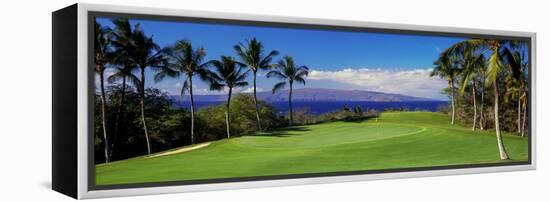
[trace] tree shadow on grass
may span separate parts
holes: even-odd
[[[352,122],[359,123],[367,121],[374,118],[378,118],[380,116],[376,115],[371,115],[373,116],[353,116],[347,117],[343,119],[339,120],[341,121],[346,122]]]
[[[302,135],[302,133],[293,133],[296,132],[310,131],[310,129],[306,127],[302,126],[293,126],[284,128],[279,129],[275,129],[270,131],[255,133],[248,136],[267,137],[289,137]]]

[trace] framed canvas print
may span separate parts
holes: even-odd
[[[84,4],[76,4],[52,13],[53,27],[53,189],[75,198],[91,198],[320,183],[525,170],[535,169],[535,33],[316,19]]]

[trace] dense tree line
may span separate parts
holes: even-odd
[[[524,137],[528,133],[527,120],[528,87],[527,83],[528,73],[528,59],[525,55],[527,46],[524,41],[488,39],[468,39],[452,45],[440,54],[439,58],[434,62],[435,66],[432,72],[432,76],[438,76],[446,80],[449,86],[444,91],[451,98],[450,107],[451,124],[455,124],[455,119],[472,125],[472,130],[480,129],[482,130],[491,129],[495,131],[499,150],[500,158],[504,160],[509,158],[502,140],[501,131],[513,132]]]
[[[155,43],[152,36],[147,35],[139,24],[132,25],[127,18],[112,19],[113,27],[104,27],[96,21],[95,25],[94,50],[95,48],[94,67],[99,84],[96,88],[96,162],[108,162],[112,159],[120,159],[141,154],[147,154],[177,145],[193,144],[202,141],[220,138],[220,126],[212,127],[217,124],[220,108],[212,107],[199,110],[195,109],[193,89],[194,77],[209,85],[211,91],[227,92],[227,98],[223,110],[225,137],[271,128],[277,123],[274,109],[256,97],[256,79],[261,70],[270,72],[265,76],[284,80],[273,87],[273,92],[282,89],[287,82],[290,88],[289,99],[289,124],[293,124],[292,113],[292,90],[294,81],[304,85],[308,70],[306,66],[295,64],[292,56],[286,56],[277,63],[273,62],[279,52],[275,50],[267,52],[260,41],[254,38],[233,46],[236,57],[221,55],[218,60],[205,61],[207,53],[203,47],[195,47],[189,39],[182,39],[167,47],[161,47]],[[177,109],[172,108],[165,94],[154,88],[146,88],[147,72],[155,72],[153,76],[155,83],[167,79],[182,80],[183,84],[180,91],[180,100],[187,93],[190,98],[190,104]],[[238,95],[232,100],[234,89],[249,86],[248,77],[251,71],[253,78],[252,104],[246,102],[249,98],[243,95]],[[253,106],[253,124],[249,123],[248,111],[247,106]],[[115,73],[111,75],[104,75],[107,68],[115,69]],[[146,153],[134,147],[139,144],[145,145]],[[141,126],[140,132],[135,126]],[[188,140],[180,139],[188,136]],[[232,110],[240,113],[233,114]]]
[[[196,113],[194,140],[191,139],[191,111],[187,108],[174,106],[175,100],[164,92],[154,88],[146,88],[144,106],[150,141],[153,152],[161,151],[192,144],[191,141],[204,142],[226,138],[226,123],[225,118],[226,103],[200,108]],[[110,150],[110,160],[124,159],[147,154],[143,146],[147,142],[145,138],[141,124],[140,97],[139,93],[134,87],[126,87],[125,92],[126,103],[123,110],[123,117],[119,118],[117,113],[122,91],[122,85],[114,85],[106,89],[106,111],[107,134],[114,134],[109,136]],[[256,117],[254,103],[252,95],[246,94],[237,94],[232,100],[230,105],[231,111],[239,112],[232,115],[230,126],[232,133],[237,135],[246,134],[256,131]],[[263,101],[259,100],[257,103],[259,107],[259,115],[266,130],[286,126],[285,117],[278,116],[274,107]],[[100,97],[98,93],[96,97],[95,118],[95,150],[95,163],[105,162],[104,151],[104,142],[101,136],[103,134]],[[115,125],[117,118],[120,129],[119,133],[115,133]]]

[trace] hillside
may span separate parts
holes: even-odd
[[[321,102],[326,101],[358,101],[381,102],[400,102],[423,101],[437,101],[433,99],[409,96],[398,94],[387,93],[371,91],[355,90],[327,89],[323,88],[302,88],[293,90],[293,101],[317,101]],[[284,90],[273,94],[270,92],[261,92],[257,93],[258,98],[270,102],[288,101],[288,90]],[[196,102],[205,101],[224,101],[227,99],[227,95],[195,95],[194,98]],[[184,99],[189,99],[187,95]]]

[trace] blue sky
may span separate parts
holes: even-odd
[[[291,55],[297,63],[308,66],[311,70],[311,74],[307,80],[306,87],[314,87],[365,90],[370,90],[441,99],[448,99],[439,92],[447,83],[437,78],[431,78],[427,75],[440,51],[452,44],[462,40],[462,38],[408,35],[380,33],[350,32],[327,30],[322,30],[232,25],[226,24],[207,24],[142,20],[130,20],[132,24],[138,23],[148,35],[152,35],[155,42],[164,47],[171,45],[177,40],[184,39],[190,40],[195,47],[204,47],[207,53],[206,60],[217,59],[222,55],[236,56],[232,46],[236,44],[255,37],[262,42],[267,51],[278,50],[281,54],[277,60],[286,55]],[[152,81],[153,72],[147,72],[148,76],[146,85],[166,90],[170,94],[178,94],[183,78],[177,79],[168,79],[158,83]],[[258,87],[260,91],[269,91],[276,80],[265,78],[263,71],[258,78]],[[224,93],[208,91],[205,83],[195,82],[195,93],[201,94]],[[109,19],[99,17],[98,22],[105,26],[113,26]],[[249,92],[249,88],[244,88],[239,91]]]

